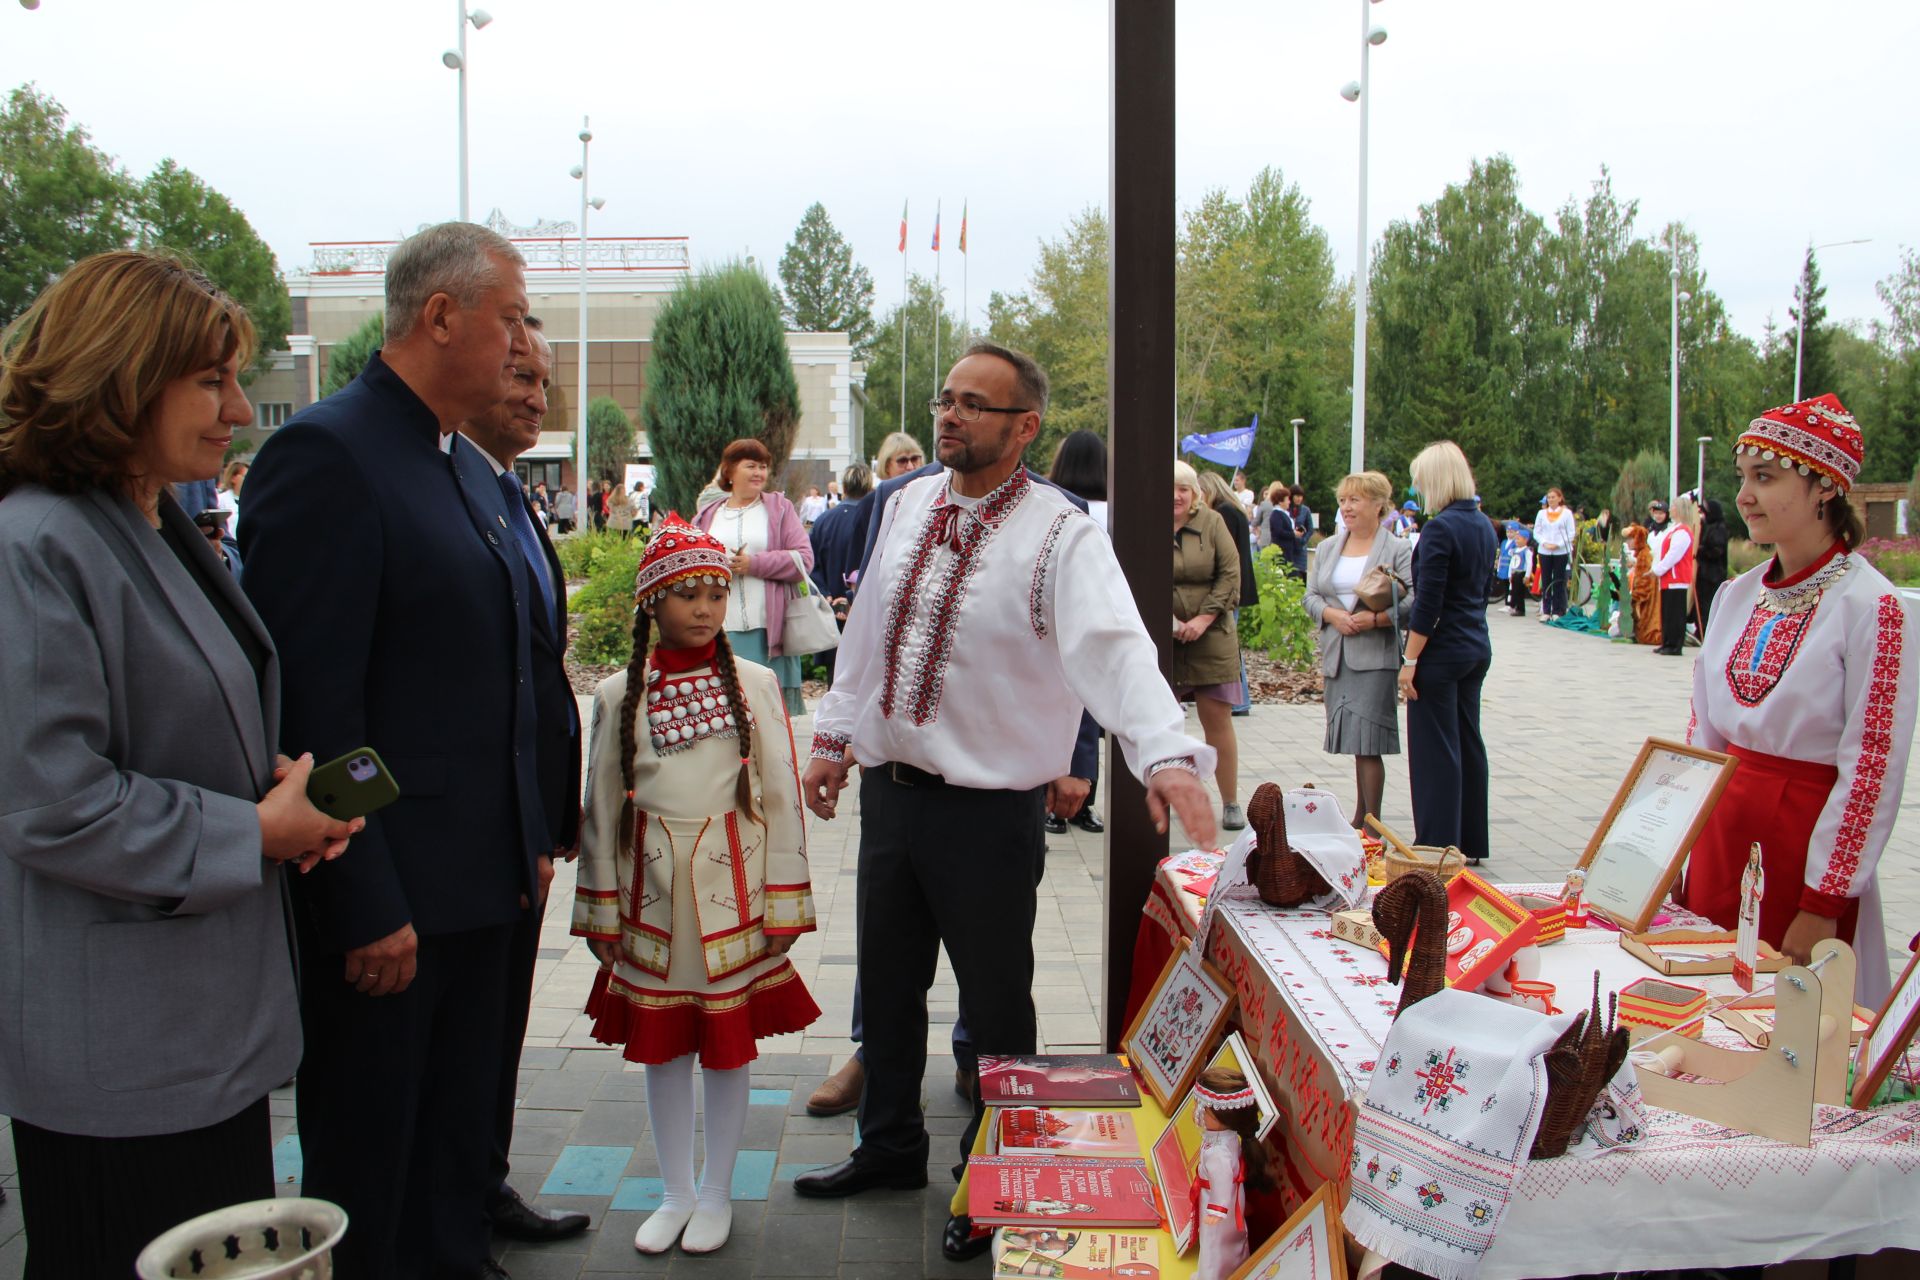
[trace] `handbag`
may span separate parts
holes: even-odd
[[[797,551],[789,551],[801,576],[789,586],[790,593],[779,643],[783,653],[790,656],[824,652],[837,648],[840,642],[840,632],[830,601],[816,590]]]
[[[1356,587],[1356,604],[1372,612],[1385,612],[1394,604],[1396,592],[1408,589],[1407,585],[1401,582],[1383,565],[1376,565],[1363,574]]]

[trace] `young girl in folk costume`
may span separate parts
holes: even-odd
[[[815,928],[793,743],[780,689],[769,669],[733,658],[724,630],[732,556],[720,542],[669,513],[653,536],[637,573],[633,656],[626,671],[602,681],[594,696],[574,933],[584,936],[601,966],[586,1007],[596,1040],[623,1046],[626,1059],[647,1064],[647,1104],[666,1197],[634,1238],[640,1252],[710,1252],[725,1243],[731,1224],[730,1187],[749,1099],[749,1068],[758,1038],[805,1028],[820,1012],[785,955],[797,936]],[[705,1164],[697,1192],[693,1177],[693,1064],[698,1056],[704,1082]],[[648,653],[650,633],[657,625],[660,643]]]
[[[1762,848],[1761,938],[1803,964],[1818,941],[1837,936],[1851,943],[1858,957],[1858,1000],[1871,1008],[1883,1002],[1890,984],[1875,870],[1899,809],[1916,712],[1915,637],[1893,585],[1854,551],[1864,536],[1860,518],[1845,498],[1862,465],[1861,430],[1834,396],[1772,409],[1753,421],[1734,446],[1741,483],[1736,503],[1755,541],[1773,545],[1772,561],[1724,583],[1709,611],[1710,623],[1695,668],[1689,742],[1735,755],[1740,761],[1691,854],[1680,901],[1727,929],[1737,923],[1741,879],[1754,841]]]
[[[1254,1093],[1242,1073],[1222,1067],[1203,1071],[1193,1091],[1202,1139],[1194,1190],[1200,1247],[1195,1280],[1226,1280],[1249,1256],[1246,1232],[1244,1185],[1267,1191],[1272,1185],[1265,1151],[1255,1137],[1259,1119]]]

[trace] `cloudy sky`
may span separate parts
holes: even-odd
[[[750,253],[771,265],[808,203],[822,201],[875,276],[881,306],[899,295],[899,206],[911,199],[910,267],[931,274],[928,240],[936,200],[945,208],[944,276],[957,306],[963,259],[953,251],[963,199],[970,207],[970,304],[980,314],[990,291],[1023,288],[1039,240],[1107,197],[1108,9],[1104,0],[830,0],[804,5],[766,0],[482,0],[495,21],[469,38],[473,210],[500,208],[515,222],[576,216],[579,118],[592,115],[596,235],[690,235],[697,261]],[[1872,287],[1920,237],[1920,116],[1912,66],[1920,6],[1836,0],[1630,0],[1578,5],[1502,0],[1382,0],[1371,14],[1391,35],[1373,60],[1371,232],[1413,213],[1480,158],[1504,151],[1516,161],[1529,206],[1547,215],[1610,165],[1618,194],[1639,200],[1642,229],[1680,217],[1701,234],[1708,277],[1747,333],[1784,316],[1801,254],[1809,241],[1872,240],[1820,254],[1833,316],[1866,320],[1882,313]],[[456,76],[439,62],[456,29],[445,0],[42,0],[37,12],[0,0],[0,87],[34,80],[135,172],[171,155],[240,204],[289,272],[308,265],[312,240],[389,238],[456,213]],[[1359,0],[1184,0],[1179,7],[1179,184],[1183,206],[1214,185],[1238,190],[1263,165],[1276,165],[1308,195],[1345,272],[1354,263],[1358,110],[1337,95],[1359,68]]]

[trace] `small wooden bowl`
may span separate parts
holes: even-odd
[[[1439,875],[1443,882],[1450,882],[1466,868],[1465,855],[1456,847],[1443,848],[1412,845],[1412,857],[1389,845],[1384,854],[1386,881],[1390,883],[1399,877],[1415,870],[1426,870]]]

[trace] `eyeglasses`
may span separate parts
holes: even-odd
[[[907,454],[898,454],[891,460],[895,464],[905,463],[918,465],[924,463],[924,455],[917,453]]]
[[[945,398],[935,398],[928,401],[928,411],[937,420],[950,412],[960,421],[966,423],[977,422],[984,413],[1019,414],[1031,411],[1025,407],[1000,407],[977,405]]]

